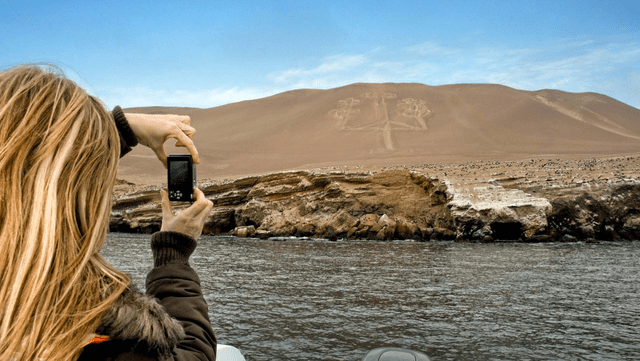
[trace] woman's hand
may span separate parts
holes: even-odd
[[[161,189],[162,203],[162,209],[163,217],[161,231],[170,231],[184,234],[197,240],[201,234],[205,222],[213,206],[212,202],[206,198],[200,189],[194,188],[195,202],[188,208],[176,215],[173,214],[167,192]]]
[[[132,130],[138,139],[139,143],[152,149],[163,164],[167,169],[167,155],[164,149],[164,142],[171,137],[177,140],[175,146],[179,146],[186,147],[192,156],[195,163],[199,163],[199,158],[197,150],[192,140],[193,136],[196,132],[194,128],[190,126],[190,117],[177,115],[125,113],[125,116]]]

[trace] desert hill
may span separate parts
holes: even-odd
[[[125,112],[168,113],[189,115],[197,132],[194,138],[200,153],[199,178],[225,178],[293,169],[305,169],[336,166],[375,166],[475,161],[480,160],[517,160],[547,157],[574,159],[635,154],[640,153],[640,110],[600,94],[590,93],[569,93],[556,90],[523,91],[499,85],[479,84],[465,84],[438,86],[387,83],[383,84],[355,84],[328,90],[295,90],[256,100],[235,103],[209,109],[157,107],[129,108]],[[134,182],[162,182],[167,175],[151,150],[138,147],[121,161],[118,177]],[[168,146],[168,152],[186,152]]]

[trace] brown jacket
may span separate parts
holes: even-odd
[[[195,248],[196,241],[182,234],[173,232],[158,232],[152,236],[152,248],[154,256],[154,267],[147,276],[145,296],[132,288],[124,293],[104,316],[101,325],[95,333],[109,337],[108,341],[86,346],[79,361],[103,361],[173,360],[178,361],[201,360],[216,360],[216,340],[208,315],[207,305],[203,297],[198,276],[188,263],[188,258]]]
[[[215,360],[217,343],[208,316],[207,305],[203,297],[198,276],[188,263],[189,257],[197,245],[196,241],[185,235],[173,232],[158,232],[153,235],[151,244],[154,260],[154,267],[147,276],[146,287],[146,294],[139,293],[133,285],[111,307],[104,315],[96,334],[108,337],[108,341],[93,343],[85,347],[78,361],[102,361],[173,360],[178,361],[201,360]],[[117,105],[111,113],[120,135],[121,157],[138,144],[138,140],[131,129],[121,108]]]

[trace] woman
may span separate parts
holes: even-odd
[[[161,191],[163,218],[161,231],[152,236],[154,267],[147,277],[147,296],[133,290],[129,277],[112,267],[99,255],[108,227],[112,196],[119,156],[138,141],[153,148],[162,161],[164,140],[171,136],[189,148],[197,162],[197,153],[190,138],[194,132],[185,119],[177,121],[132,114],[130,126],[118,107],[111,117],[102,104],[75,84],[54,71],[32,66],[21,66],[0,73],[0,275],[0,360],[170,360],[215,359],[216,343],[197,275],[187,263],[212,205],[198,189],[194,190],[196,202],[178,215],[173,215],[166,192]]]

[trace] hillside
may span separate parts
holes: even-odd
[[[206,109],[155,107],[125,109],[130,112],[167,113],[190,115],[197,132],[195,141],[200,153],[199,178],[227,178],[285,170],[343,166],[418,165],[436,163],[456,163],[480,160],[521,160],[546,157],[551,158],[577,159],[635,154],[640,153],[640,110],[603,95],[592,93],[569,93],[556,90],[523,91],[499,85],[471,84],[436,86],[388,83],[384,84],[356,84],[328,90],[295,90],[265,98]],[[136,183],[163,182],[166,173],[150,150],[138,147],[121,161],[118,177]]]

